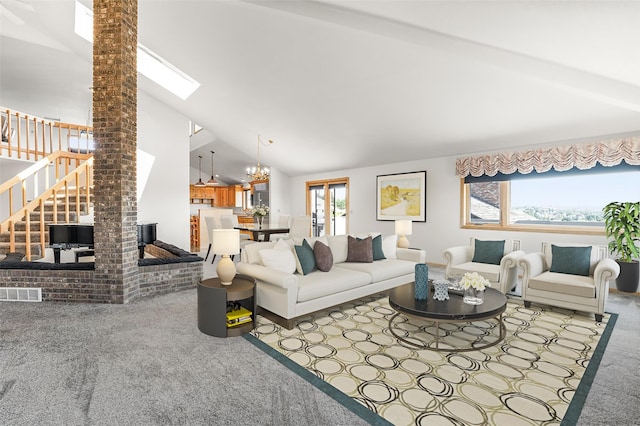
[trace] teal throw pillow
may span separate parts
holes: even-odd
[[[504,255],[504,248],[505,242],[504,240],[490,241],[484,241],[475,239],[475,244],[474,255],[472,261],[473,262],[499,265],[501,260]]]
[[[316,267],[316,263],[313,249],[311,247],[307,241],[303,240],[302,246],[294,245],[294,249],[296,257],[297,272],[306,275],[313,271]]]
[[[372,239],[372,249],[373,261],[386,259],[384,252],[382,248],[382,242],[383,240],[382,235],[379,235]]]
[[[554,272],[574,275],[589,276],[591,252],[592,248],[591,246],[583,247],[565,247],[552,245],[552,263],[550,268],[550,272]]]

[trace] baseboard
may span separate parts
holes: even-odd
[[[635,293],[628,292],[624,292],[614,288],[609,288],[609,293],[615,293],[623,295],[627,295],[639,297],[640,296],[640,292],[633,292]]]

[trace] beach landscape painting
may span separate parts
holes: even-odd
[[[377,176],[377,220],[399,220],[426,221],[426,170],[417,172],[403,173]]]

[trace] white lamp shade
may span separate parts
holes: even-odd
[[[412,231],[412,221],[410,220],[396,220],[395,223],[395,233],[399,235],[411,235]]]
[[[212,231],[212,248],[214,254],[223,255],[232,255],[240,253],[240,237],[239,230],[235,229],[216,229]]]

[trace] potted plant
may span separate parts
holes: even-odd
[[[609,252],[617,256],[616,262],[620,265],[620,273],[616,281],[616,286],[618,290],[626,292],[637,292],[640,278],[640,265],[638,259],[640,256],[640,249],[638,245],[640,242],[640,202],[611,202],[603,208],[606,236],[612,240],[608,243]]]

